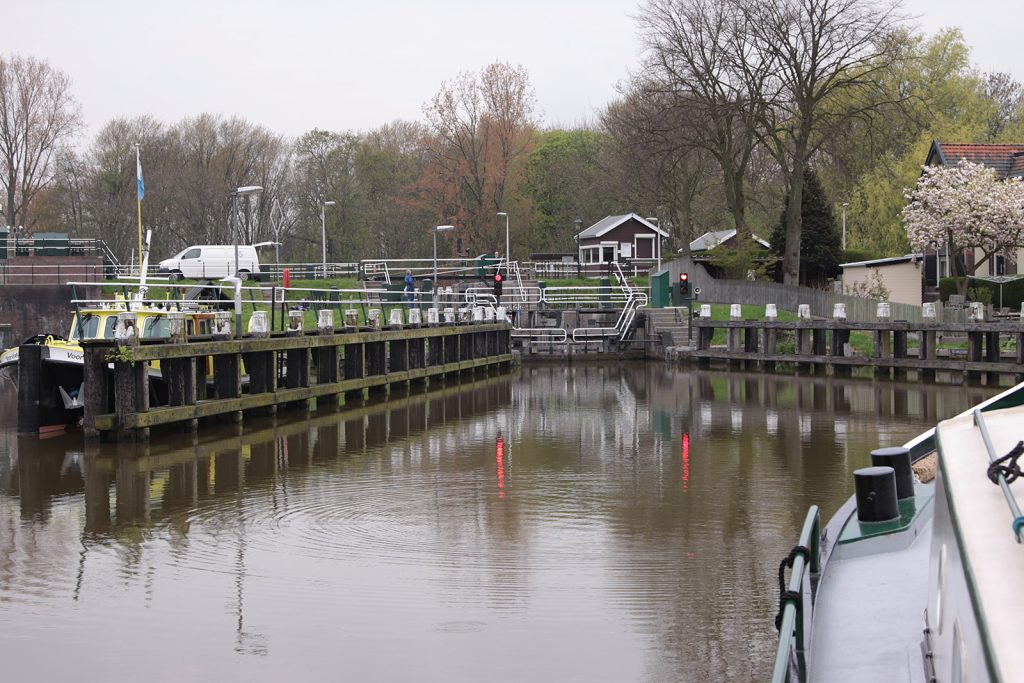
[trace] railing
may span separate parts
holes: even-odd
[[[104,266],[98,263],[65,264],[42,264],[22,265],[7,263],[0,263],[0,284],[63,284],[70,279],[88,281],[93,283],[102,281],[114,275],[116,267]]]
[[[1006,474],[999,469],[989,468],[989,477],[1000,486],[1013,517],[1012,527],[1017,543],[1022,543],[1022,533],[1024,533],[1024,518],[1015,497],[1010,489]],[[974,409],[973,415],[974,421],[982,436],[990,462],[994,464],[1001,459],[994,449],[982,413],[982,408]],[[1013,461],[1014,463],[1017,457],[1015,454]],[[1016,453],[1019,455],[1019,448]]]
[[[810,576],[820,573],[820,509],[814,505],[808,511],[797,545],[780,567],[780,610],[777,622],[779,637],[772,677],[772,683],[787,683],[793,680],[806,681],[806,650],[809,640],[814,598],[814,587]],[[783,591],[784,568],[787,564],[792,567],[788,584]]]

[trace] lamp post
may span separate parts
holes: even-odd
[[[432,285],[433,301],[436,308],[437,302],[438,277],[437,256],[437,233],[443,231],[449,231],[454,229],[454,225],[438,225],[433,230],[433,287]]]
[[[842,250],[845,251],[846,249],[846,210],[849,205],[848,201],[847,202],[842,203]]]
[[[327,201],[321,200],[321,207],[322,239],[322,276],[325,280],[327,277],[326,250],[326,234],[325,211],[327,206],[335,205],[336,201]]]
[[[239,243],[240,231],[237,221],[237,203],[238,197],[260,194],[264,189],[260,186],[244,186],[238,188],[231,193],[232,199],[232,218],[235,223],[234,236],[234,276],[239,279]],[[235,335],[239,334],[241,329],[240,288],[236,285],[236,322]]]
[[[576,238],[578,250],[577,260],[578,266],[578,272],[582,267],[582,248],[580,235],[581,231],[581,220],[578,216],[574,222],[576,230]]]
[[[510,278],[510,252],[509,229],[509,218],[507,212],[498,212],[496,216],[505,218],[506,238],[506,276]]]

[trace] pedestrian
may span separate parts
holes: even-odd
[[[411,270],[407,270],[404,279],[406,295],[410,307],[413,307],[415,287],[414,279],[411,273]]]

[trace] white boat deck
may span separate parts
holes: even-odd
[[[924,682],[925,678],[921,652],[928,587],[928,563],[932,522],[929,518],[906,549],[864,555],[865,544],[873,544],[878,550],[886,545],[885,539],[858,542],[858,556],[852,556],[851,547],[840,546],[835,549],[819,589],[814,611],[814,632],[808,665],[809,680],[831,683],[863,683],[867,681],[906,682]]]

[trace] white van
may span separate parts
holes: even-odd
[[[218,279],[233,275],[235,271],[235,247],[231,245],[197,245],[188,247],[176,255],[159,263],[159,273],[168,275],[172,281],[183,278],[196,279]],[[259,279],[260,270],[258,257],[255,245],[238,245],[238,275],[242,280]]]

